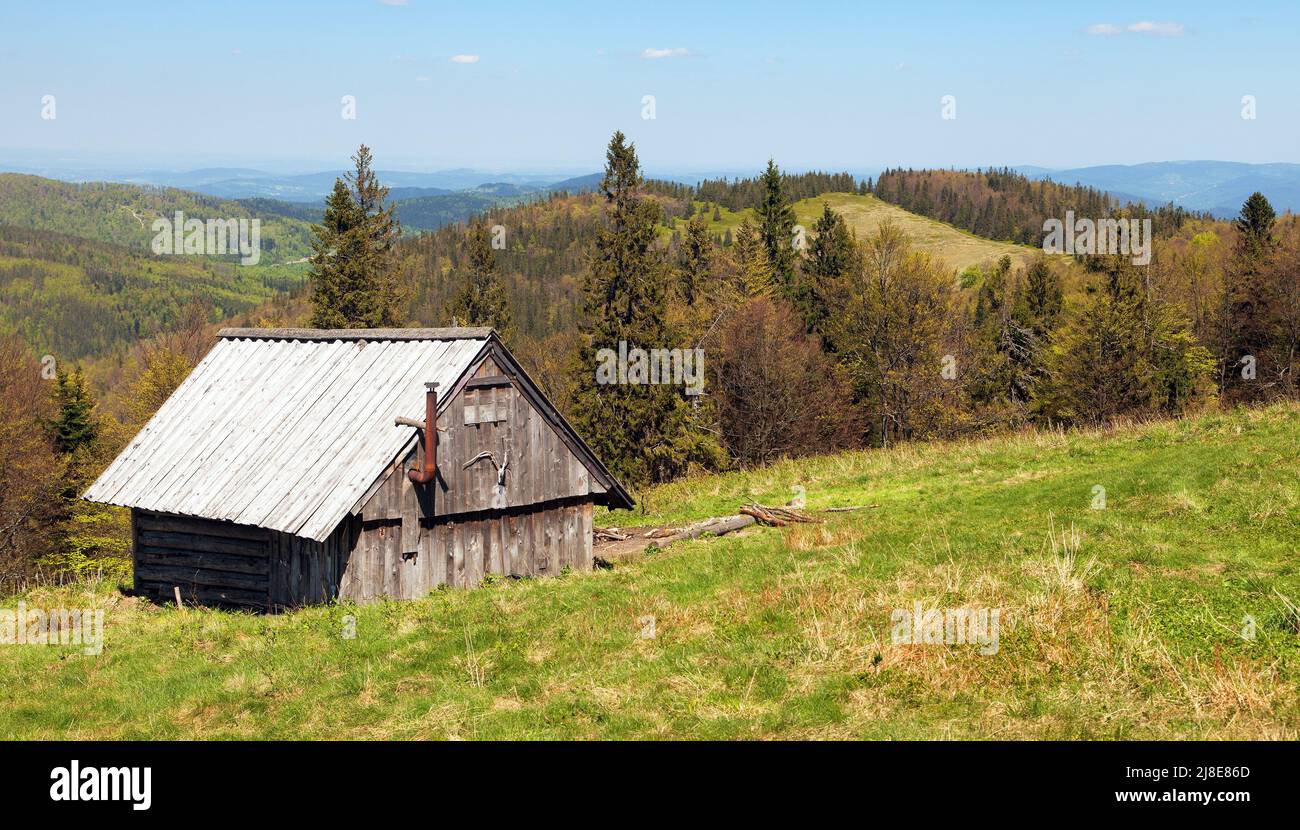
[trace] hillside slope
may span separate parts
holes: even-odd
[[[305,265],[262,265],[246,267],[198,256],[156,256],[144,250],[88,240],[79,237],[0,224],[0,334],[18,333],[38,354],[52,354],[62,361],[106,356],[168,329],[181,321],[185,305],[196,298],[211,304],[214,322],[250,309],[303,283]]]
[[[874,232],[882,221],[890,219],[910,236],[916,249],[928,252],[954,270],[960,271],[969,266],[988,265],[1009,254],[1017,265],[1023,265],[1041,251],[1035,248],[981,238],[944,223],[913,213],[869,195],[846,193],[828,193],[794,203],[797,223],[811,231],[812,225],[820,215],[825,203],[842,215],[860,239]],[[735,212],[722,208],[720,220],[714,222],[712,213],[705,213],[712,234],[734,231],[746,217],[753,219],[753,210]]]
[[[97,657],[73,647],[0,647],[0,737],[7,738],[1052,738],[1296,738],[1300,733],[1300,659],[1296,647],[1300,575],[1295,559],[1300,533],[1300,406],[1289,404],[1103,432],[1038,434],[977,442],[910,446],[784,463],[759,471],[693,479],[644,494],[650,513],[601,517],[608,523],[681,521],[734,510],[743,499],[781,504],[800,486],[811,509],[861,504],[859,511],[825,514],[826,522],[678,544],[608,570],[433,594],[417,602],[313,608],[271,617],[153,607],[100,586],[36,590],[22,597],[28,608],[106,607],[107,645]],[[894,612],[922,609],[998,609],[996,654],[976,645],[894,644]]]
[[[261,262],[267,264],[294,261],[310,254],[311,224],[273,211],[257,209],[257,203],[246,204],[184,190],[99,182],[77,184],[21,174],[0,173],[0,223],[28,229],[67,234],[147,251],[156,234],[152,227],[154,220],[164,218],[172,222],[177,211],[183,212],[186,219],[260,219]]]

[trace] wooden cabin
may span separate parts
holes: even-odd
[[[418,598],[440,585],[474,587],[488,574],[526,578],[592,568],[593,505],[630,508],[632,499],[526,374],[490,328],[446,329],[273,330],[223,329],[215,346],[127,447],[83,495],[88,500],[132,508],[135,590],[158,601],[172,600],[177,589],[186,602],[270,610],[342,599]]]

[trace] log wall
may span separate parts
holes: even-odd
[[[175,589],[179,587],[183,601],[207,605],[264,609],[270,605],[270,555],[272,532],[258,528],[196,518],[152,513],[138,509],[132,511],[134,546],[134,586],[137,593],[162,602],[174,601]]]
[[[588,570],[592,568],[592,527],[593,505],[588,501],[570,501],[538,506],[462,514],[433,522],[422,520],[416,552],[402,552],[401,521],[383,519],[363,522],[361,532],[340,581],[339,596],[363,603],[386,596],[397,599],[421,598],[440,585],[469,588],[479,585],[487,573],[510,577],[528,577],[560,574],[563,569]]]

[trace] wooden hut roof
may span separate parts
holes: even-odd
[[[320,330],[290,329],[222,329],[217,343],[127,447],[83,495],[91,501],[262,527],[323,541],[412,438],[412,429],[394,425],[395,417],[422,418],[426,381],[438,381],[443,405],[450,399],[453,385],[488,351],[505,352],[494,332],[485,328]],[[557,426],[578,442],[579,455],[600,477],[609,479],[613,502],[631,501],[561,417]]]

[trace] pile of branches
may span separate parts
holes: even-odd
[[[746,503],[739,508],[740,513],[751,516],[764,525],[782,527],[795,523],[820,523],[821,520],[795,510],[784,507],[769,507],[754,503]]]

